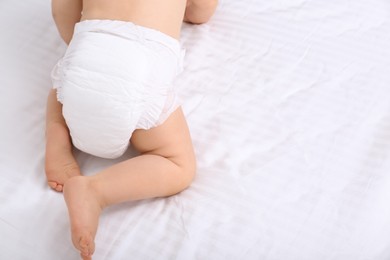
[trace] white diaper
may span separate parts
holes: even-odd
[[[115,158],[121,156],[128,147],[130,138],[134,129],[149,129],[163,123],[178,106],[175,91],[172,84],[175,77],[182,69],[182,61],[184,54],[177,40],[158,31],[133,24],[129,22],[106,20],[87,20],[76,24],[73,38],[64,56],[53,69],[52,75],[53,85],[57,90],[57,98],[63,105],[63,115],[69,128],[73,143],[78,149],[96,156],[107,158]]]

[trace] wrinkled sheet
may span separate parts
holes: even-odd
[[[190,188],[176,196],[120,204],[107,209],[102,214],[96,240],[95,259],[179,259],[350,260],[390,260],[390,2],[385,0],[357,1],[283,0],[274,1],[256,0],[221,0],[216,14],[208,24],[198,26],[183,25],[182,42],[187,51],[185,70],[176,81],[193,138],[198,160],[198,175]],[[0,120],[1,151],[0,159],[0,259],[78,259],[78,254],[72,247],[66,207],[61,194],[52,191],[47,187],[44,175],[44,127],[46,95],[51,87],[50,70],[65,51],[50,15],[50,0],[30,0],[20,1],[2,0],[0,4]],[[111,161],[74,151],[84,174],[89,175],[120,160],[132,157],[135,153],[130,149],[121,159]]]

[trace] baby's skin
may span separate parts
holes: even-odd
[[[53,189],[59,192],[63,192],[68,209],[73,243],[83,259],[91,259],[95,249],[94,239],[97,231],[99,217],[102,210],[111,205],[127,201],[158,197],[164,197],[176,194],[189,186],[193,180],[196,170],[196,165],[194,151],[188,127],[181,108],[172,113],[164,123],[148,130],[134,130],[130,142],[140,155],[114,165],[91,176],[83,176],[77,162],[72,153],[72,143],[66,123],[62,115],[62,105],[57,101],[56,90],[52,89],[48,95],[46,121],[46,145],[45,168],[48,185]],[[96,19],[103,20],[107,19],[133,22],[138,25],[158,30],[170,36],[179,40],[182,21],[198,24],[207,22],[214,12],[217,5],[217,0],[170,0],[166,1],[150,0],[52,0],[52,7],[53,16],[60,35],[67,44],[71,41],[75,24],[80,21]]]

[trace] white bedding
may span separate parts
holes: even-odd
[[[327,0],[242,0],[221,0],[217,13],[209,23],[201,26],[183,25],[182,44],[187,50],[184,73],[177,80],[198,157],[198,173],[193,185],[181,194],[168,198],[125,203],[103,211],[96,240],[98,246],[93,259],[185,259],[328,260],[390,260],[390,2],[385,0]],[[44,172],[44,126],[46,95],[51,87],[50,70],[66,49],[56,31],[50,12],[50,0],[1,0],[0,5],[0,123],[1,150],[0,164],[0,259],[64,259],[79,259],[71,243],[67,211],[61,194],[47,188]],[[83,172],[89,175],[115,162],[94,157],[75,151]],[[120,160],[133,156],[131,149]]]

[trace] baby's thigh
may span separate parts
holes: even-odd
[[[191,139],[189,131],[182,109],[179,107],[176,111],[172,113],[164,123],[154,128],[147,130],[137,130],[132,134],[131,142],[132,146],[142,154],[153,154],[172,159],[174,161],[190,160],[188,163],[194,163],[194,153]],[[182,163],[181,161],[176,163]]]

